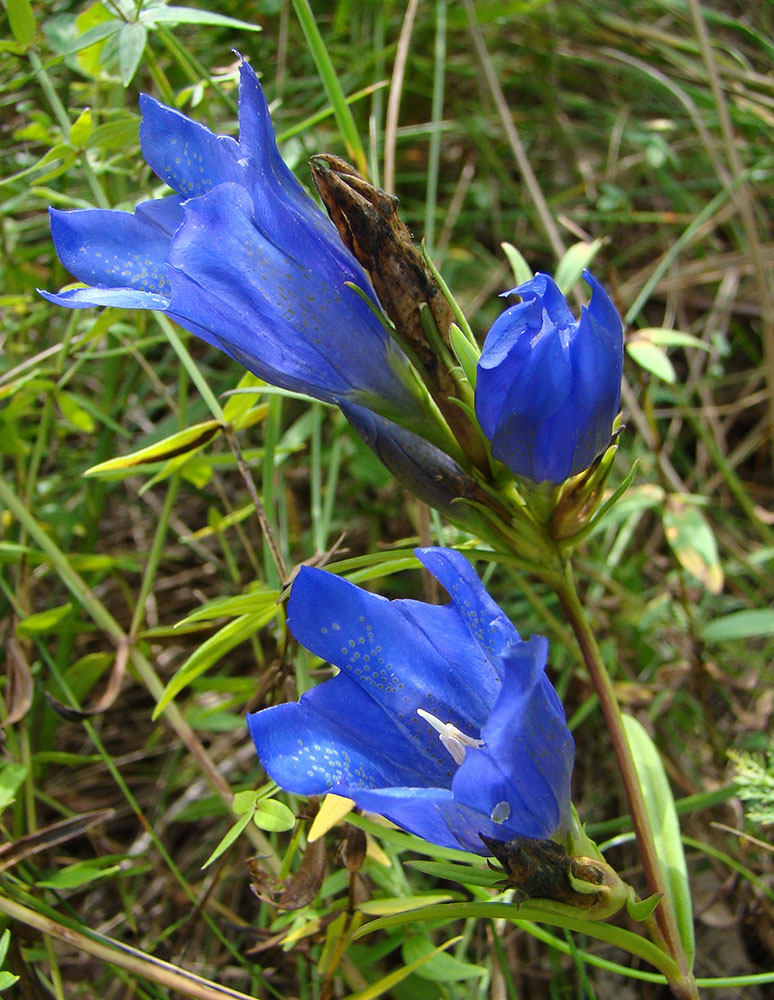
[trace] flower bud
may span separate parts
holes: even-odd
[[[515,475],[538,483],[548,481],[558,484],[586,469],[610,444],[613,422],[619,410],[623,359],[623,334],[621,322],[609,296],[587,270],[583,276],[594,292],[589,306],[582,308],[580,318],[575,320],[560,289],[548,275],[539,274],[514,290],[523,300],[500,315],[489,331],[478,366],[475,409],[481,428],[491,443],[493,456],[508,466]]]

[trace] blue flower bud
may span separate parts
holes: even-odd
[[[620,405],[623,352],[622,324],[609,295],[587,270],[583,275],[593,292],[590,304],[576,321],[563,295],[551,277],[540,273],[508,294],[520,294],[522,301],[506,310],[490,328],[478,366],[475,402],[478,420],[492,447],[492,455],[508,466],[515,475],[538,483],[548,481],[558,484],[589,467],[610,442],[613,423]]]

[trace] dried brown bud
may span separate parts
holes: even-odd
[[[516,889],[526,898],[554,901],[583,911],[592,919],[606,919],[623,906],[629,893],[629,888],[606,862],[590,857],[570,858],[564,848],[553,841],[518,838],[506,843],[481,835],[481,838],[507,874],[504,884]]]
[[[342,159],[329,154],[318,154],[309,161],[316,188],[342,240],[368,273],[383,309],[394,325],[399,339],[419,369],[429,391],[466,454],[482,469],[486,468],[486,461],[478,432],[471,424],[468,416],[452,399],[459,396],[459,388],[450,370],[449,359],[453,358],[450,342],[450,329],[454,319],[453,312],[440,287],[412,241],[410,233],[397,214],[397,199],[370,184]],[[438,332],[441,344],[435,344],[428,337],[421,315],[425,307]]]

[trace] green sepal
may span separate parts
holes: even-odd
[[[472,389],[476,389],[477,368],[480,352],[476,345],[472,344],[456,323],[451,325],[449,333],[452,350]]]
[[[446,283],[427,252],[424,240],[421,244],[421,252],[424,261],[441,290],[453,313],[457,324],[463,334],[473,346],[476,346],[476,339],[465,316]]]
[[[636,898],[632,890],[626,902],[626,906],[627,912],[631,919],[637,922],[644,922],[653,914],[660,902],[661,898],[661,894],[655,894],[642,900]]]

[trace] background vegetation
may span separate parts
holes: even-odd
[[[320,893],[296,910],[276,909],[269,876],[296,870],[315,804],[280,796],[302,817],[293,832],[265,832],[249,821],[256,789],[264,783],[243,723],[244,709],[293,698],[326,670],[289,643],[275,599],[279,580],[234,453],[237,443],[250,469],[288,567],[325,552],[343,535],[335,561],[388,596],[423,595],[409,552],[417,540],[456,544],[466,539],[405,496],[334,410],[278,394],[227,396],[243,375],[232,362],[150,314],[55,309],[34,293],[69,281],[50,243],[46,208],[125,207],[163,191],[139,153],[137,94],[145,89],[222,133],[235,134],[235,48],[261,72],[285,158],[307,184],[306,157],[321,150],[352,156],[336,125],[313,45],[298,25],[302,0],[213,0],[190,11],[117,0],[92,3],[7,1],[0,60],[3,165],[0,396],[0,605],[2,761],[0,772],[2,914],[15,918],[0,983],[23,997],[169,997],[181,989],[179,969],[256,997],[553,997],[660,996],[663,987],[606,970],[591,960],[621,961],[620,953],[562,935],[486,921],[400,927],[350,941],[346,905],[383,914],[393,898],[486,899],[488,887],[467,889],[407,866],[434,851],[400,834],[377,833],[364,860],[355,828],[335,826],[327,836],[328,859],[306,853],[323,881]],[[717,996],[768,996],[774,959],[772,712],[774,355],[772,179],[774,7],[762,2],[698,4],[676,0],[426,3],[314,1],[313,14],[363,144],[372,179],[399,194],[402,217],[434,258],[481,337],[502,307],[496,295],[515,284],[501,243],[515,244],[533,268],[552,271],[568,245],[600,240],[594,268],[626,317],[629,337],[618,480],[639,459],[636,483],[583,553],[587,602],[623,702],[654,734],[679,801],[696,910],[699,977],[716,979]],[[593,835],[610,841],[607,857],[633,883],[641,882],[603,723],[554,599],[535,581],[490,565],[487,584],[521,631],[551,637],[553,674],[579,744],[574,801]],[[233,435],[197,428],[184,454],[169,460],[166,444],[136,464],[85,477],[86,469],[222,415],[236,426]],[[241,812],[247,826],[208,868],[201,869]],[[170,963],[164,967],[88,934],[93,931]],[[519,157],[531,165],[536,185],[526,183]],[[201,997],[234,995],[199,985]],[[77,947],[57,940],[64,926]]]

